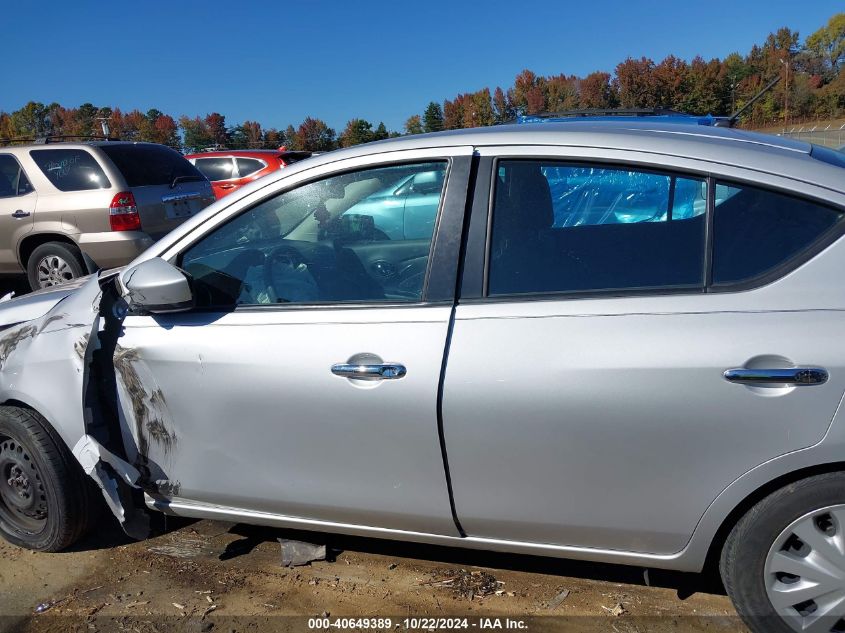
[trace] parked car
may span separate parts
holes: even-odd
[[[0,303],[0,528],[10,542],[43,552],[65,549],[90,527],[94,480],[127,534],[144,538],[153,512],[696,572],[717,567],[739,612],[753,631],[836,630],[845,615],[845,413],[845,295],[840,286],[845,263],[845,173],[832,152],[795,141],[721,128],[624,122],[521,125],[400,138],[328,153],[259,180],[176,228],[123,269],[103,273],[79,284]],[[408,212],[393,186],[416,180],[438,184],[436,220],[412,235],[379,230]]]
[[[126,264],[159,238],[186,219],[214,201],[208,180],[176,151],[158,144],[102,141],[87,143],[53,143],[0,147],[0,273],[26,272],[31,288],[38,289],[64,283],[88,273],[85,256],[92,266],[109,268]]]
[[[200,170],[212,183],[215,195],[218,199],[259,178],[310,156],[311,152],[301,151],[289,151],[283,147],[278,150],[226,150],[205,152],[187,155],[186,158]]]

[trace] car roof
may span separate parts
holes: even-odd
[[[845,180],[842,168],[811,157],[813,146],[806,142],[738,129],[662,122],[647,120],[642,122],[622,121],[575,121],[501,125],[406,136],[367,143],[314,156],[300,166],[295,164],[286,170],[288,176],[296,171],[337,160],[393,151],[469,146],[560,146],[622,150],[654,155],[659,165],[661,156],[685,158],[753,170],[795,179],[845,194]]]

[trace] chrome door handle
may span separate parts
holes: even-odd
[[[27,217],[28,217],[32,214],[30,212],[26,212],[22,210],[17,210],[11,214],[11,218],[12,217],[16,219],[21,219]]]
[[[746,369],[742,368],[730,369],[724,372],[724,378],[730,382],[744,384],[775,383],[800,386],[808,386],[824,384],[828,379],[829,375],[825,369],[816,367],[797,367],[795,368],[769,369]]]
[[[374,364],[368,364],[364,365],[340,363],[341,364],[334,364],[331,368],[332,373],[336,375],[352,379],[372,380],[393,379],[398,379],[404,377],[407,373],[404,365],[394,363]]]

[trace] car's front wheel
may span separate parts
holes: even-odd
[[[32,550],[52,552],[63,550],[81,537],[96,514],[96,490],[66,446],[44,419],[32,410],[13,406],[0,406],[0,535],[13,544]]]
[[[762,499],[741,518],[731,532],[722,551],[720,569],[725,586],[738,611],[752,631],[760,633],[789,633],[796,631],[826,633],[845,631],[845,473],[835,472],[811,477],[792,483]]]

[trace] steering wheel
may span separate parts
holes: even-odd
[[[287,299],[277,297],[275,290],[276,281],[277,277],[275,269],[278,263],[283,263],[295,270],[303,266],[307,267],[307,263],[299,250],[290,245],[282,245],[275,248],[265,256],[263,272],[264,284],[273,303],[287,301]]]

